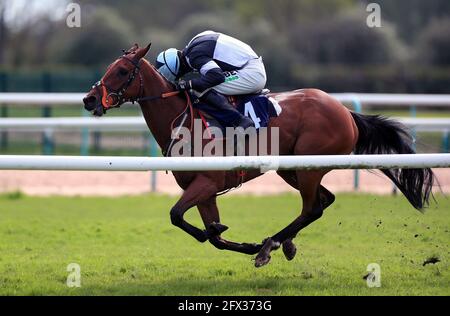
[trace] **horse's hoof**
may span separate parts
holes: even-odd
[[[269,237],[270,238],[266,238],[263,242],[263,245],[258,255],[256,256],[255,261],[255,267],[260,267],[265,265],[268,264],[271,258],[270,253],[272,250],[277,249],[280,245],[279,243],[275,242]]]
[[[283,252],[287,260],[290,261],[295,257],[297,250],[297,249],[294,243],[290,240],[283,242],[282,247]]]
[[[264,256],[260,256],[258,255],[255,259],[255,267],[258,268],[263,266],[269,263],[271,258],[271,256],[270,255]]]

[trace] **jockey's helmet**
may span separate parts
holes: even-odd
[[[178,50],[174,48],[170,48],[158,54],[156,61],[156,67],[159,73],[165,77],[168,81],[174,82],[177,77],[178,77],[180,68],[180,60],[178,54]]]

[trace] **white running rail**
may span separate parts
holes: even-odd
[[[357,101],[364,105],[370,105],[375,106],[379,105],[386,106],[442,106],[450,106],[450,94],[387,94],[345,93],[331,93],[332,96],[344,103],[350,103]],[[44,104],[49,105],[65,105],[69,104],[82,106],[82,100],[86,94],[84,93],[0,93],[0,104],[33,104],[40,105]]]
[[[394,154],[392,155],[347,155],[301,156],[271,156],[209,157],[141,157],[65,156],[13,155],[0,155],[0,169],[7,170],[81,170],[114,171],[151,171],[161,170],[184,171],[229,170],[260,169],[264,172],[270,170],[292,170],[302,169],[306,170],[325,169],[367,169],[416,168],[450,168],[450,154]]]
[[[66,130],[75,130],[84,128],[88,128],[93,131],[147,131],[148,128],[142,116],[136,117],[104,117],[100,118],[90,117],[64,117],[42,118],[0,118],[0,130],[40,131],[45,129]],[[407,126],[415,129],[419,131],[435,131],[450,130],[450,118],[398,118],[392,118],[401,122]]]

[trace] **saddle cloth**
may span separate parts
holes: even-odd
[[[261,93],[248,95],[229,96],[230,103],[242,114],[250,118],[254,123],[257,130],[262,127],[267,127],[269,122],[270,118],[279,116],[282,110],[277,101],[271,97],[267,96],[267,89]],[[200,115],[206,127],[215,126],[223,130],[228,126],[224,126],[206,112],[199,110]],[[194,107],[196,107],[196,103],[194,103]]]

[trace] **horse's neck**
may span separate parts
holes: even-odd
[[[185,106],[184,98],[177,96],[149,101],[142,101],[140,104],[146,122],[160,147],[164,150],[171,138],[171,123],[183,110]],[[171,91],[173,91],[173,87],[165,80],[161,76],[146,60],[143,60],[141,70],[144,85],[143,90],[143,96],[159,96],[164,93]]]

